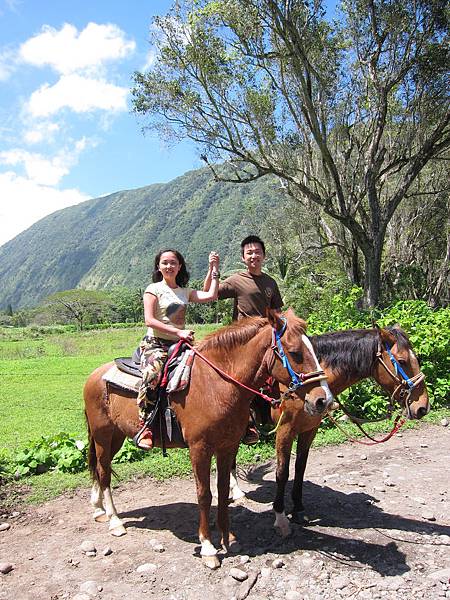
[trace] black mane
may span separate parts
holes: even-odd
[[[380,337],[377,329],[354,329],[334,332],[315,336],[310,338],[319,361],[338,374],[347,375],[348,379],[354,376],[365,378],[370,376],[375,365]],[[407,335],[400,329],[396,327],[386,327],[396,339],[399,349],[410,348],[410,344]]]

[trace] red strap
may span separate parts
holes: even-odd
[[[385,442],[395,435],[401,427],[405,422],[405,419],[401,418],[400,420],[400,414],[395,418],[393,428],[385,437],[378,440],[372,437],[368,434],[363,429],[360,425],[356,424],[363,433],[368,439],[372,440],[371,442],[367,442],[350,437],[347,433],[331,416],[332,415],[327,415],[337,428],[346,436],[349,441],[363,445],[370,446]]]

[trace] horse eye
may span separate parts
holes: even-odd
[[[297,362],[299,363],[302,362],[303,358],[302,352],[298,351],[292,351],[294,352],[289,351],[290,356]]]
[[[407,361],[405,359],[399,358],[398,361],[399,364],[403,366],[407,364]]]

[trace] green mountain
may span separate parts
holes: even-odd
[[[264,179],[248,184],[238,184],[215,182],[208,168],[189,172],[166,184],[156,184],[133,190],[122,191],[58,211],[44,218],[0,248],[0,308],[5,309],[10,303],[13,309],[34,306],[51,293],[77,287],[99,289],[120,285],[144,287],[149,282],[154,255],[163,247],[176,248],[185,255],[192,278],[202,278],[206,271],[209,250],[215,249],[221,253],[223,271],[239,267],[239,241],[254,230],[249,232],[247,216],[252,213],[261,221],[263,206],[272,205],[276,202],[279,192],[276,186]]]

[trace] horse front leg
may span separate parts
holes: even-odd
[[[217,526],[222,535],[221,544],[229,551],[235,553],[239,552],[240,547],[234,535],[230,532],[229,523],[229,503],[230,475],[232,467],[236,465],[236,451],[234,450],[216,454],[217,466],[218,505]]]
[[[97,522],[104,522],[108,521],[103,501],[103,493],[101,489],[100,485],[98,481],[94,481],[93,486],[92,484],[90,503],[94,510],[93,518]]]
[[[197,495],[199,510],[199,538],[201,545],[201,555],[203,564],[209,568],[215,569],[221,566],[217,555],[217,550],[212,543],[209,524],[209,519],[212,499],[212,495],[210,487],[210,476],[212,453],[210,449],[203,446],[189,447],[191,461],[196,484]]]
[[[292,520],[297,523],[302,524],[309,521],[304,512],[304,507],[302,499],[304,476],[310,448],[314,438],[319,428],[317,427],[309,431],[303,432],[298,436],[297,444],[295,468],[295,475],[292,493],[293,506],[292,515]]]
[[[240,489],[237,478],[237,451],[232,464],[230,475],[229,496],[229,500],[233,502],[245,497],[245,492]]]
[[[278,428],[276,439],[276,451],[277,457],[276,480],[277,487],[275,500],[273,506],[275,513],[275,517],[274,527],[278,529],[283,537],[289,536],[290,530],[290,524],[285,512],[285,506],[284,501],[286,484],[289,477],[289,469],[290,455],[295,434],[290,423],[285,423]]]

